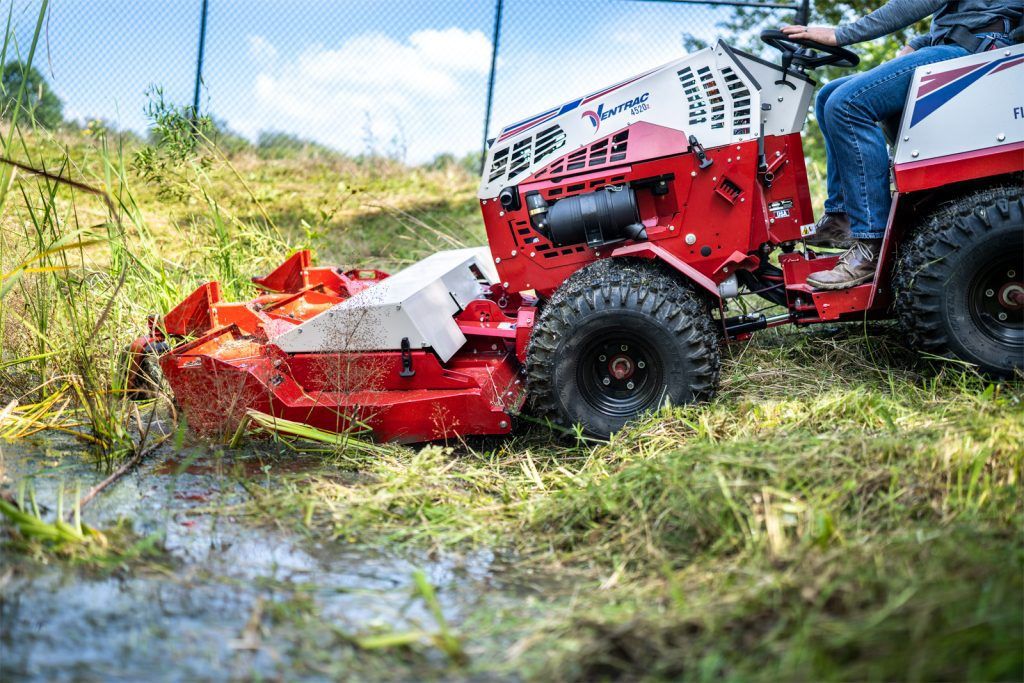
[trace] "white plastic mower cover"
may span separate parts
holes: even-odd
[[[443,362],[447,362],[465,343],[466,339],[453,318],[474,299],[480,298],[484,286],[496,283],[498,278],[487,246],[439,252],[406,268],[272,340],[282,350],[289,353],[309,353],[401,350],[403,340],[408,338],[411,348],[432,348]]]

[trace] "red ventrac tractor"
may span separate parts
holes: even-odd
[[[762,37],[784,54],[779,66],[721,43],[507,127],[490,143],[478,195],[490,247],[440,252],[395,274],[311,266],[309,252],[299,252],[255,284],[264,292],[248,303],[223,302],[216,282],[206,284],[153,324],[150,336],[136,343],[136,378],[155,374],[156,360],[193,429],[206,434],[231,431],[249,408],[334,432],[368,428],[379,441],[419,442],[470,434],[507,434],[521,409],[606,437],[640,412],[714,397],[719,375],[720,344],[768,327],[897,317],[915,348],[965,361],[992,375],[1010,376],[1024,368],[1024,100],[1020,100],[1024,45],[991,51],[917,69],[894,145],[892,175],[896,191],[875,280],[843,291],[817,291],[805,282],[809,274],[831,268],[838,255],[814,252],[802,242],[814,225],[800,134],[815,86],[807,72],[827,64],[855,66],[858,58],[846,49],[792,42],[776,31]],[[755,295],[777,306],[777,315],[728,316],[727,299]]]

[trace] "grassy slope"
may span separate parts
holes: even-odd
[[[526,562],[578,572],[581,592],[544,622],[515,625],[521,640],[507,665],[540,675],[585,679],[619,675],[702,679],[1022,679],[1022,506],[1018,488],[1024,462],[1024,389],[1018,384],[991,385],[956,366],[922,368],[889,325],[767,332],[727,349],[722,394],[713,405],[666,410],[603,445],[566,443],[537,427],[512,440],[419,449],[385,448],[377,456],[337,453],[326,458],[323,473],[281,474],[287,495],[269,492],[249,511],[257,522],[269,514],[319,535],[449,546],[482,543],[514,548]],[[0,368],[5,394],[78,369],[84,352],[61,340],[77,329],[72,311],[114,302],[107,317],[93,314],[87,354],[108,383],[115,354],[147,313],[174,301],[210,275],[241,296],[248,275],[264,271],[294,246],[315,246],[323,263],[394,267],[446,245],[483,242],[470,177],[456,167],[428,171],[338,159],[261,161],[249,156],[169,167],[146,182],[114,153],[101,154],[95,142],[28,140],[22,151],[34,161],[70,151],[74,176],[105,183],[126,208],[123,240],[129,266],[115,271],[116,250],[95,245],[76,255],[70,275],[25,275],[0,306],[0,349],[5,363],[39,350],[54,354],[44,360]],[[15,185],[28,191],[6,207],[0,244],[0,274],[33,249],[32,235],[41,231],[26,209],[39,206],[38,182],[21,176]],[[102,221],[101,207],[59,189],[56,216],[41,223],[51,233]],[[364,473],[357,484],[336,475],[339,468]],[[50,327],[43,338],[25,322],[45,320]]]

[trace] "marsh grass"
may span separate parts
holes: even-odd
[[[217,512],[296,530],[319,541],[414,545],[432,550],[487,546],[511,553],[524,568],[573,575],[575,584],[544,619],[491,624],[479,633],[459,633],[442,622],[410,634],[364,634],[388,656],[401,643],[430,642],[460,664],[475,640],[511,628],[517,641],[504,665],[514,672],[546,679],[636,678],[709,680],[932,679],[1024,679],[1021,480],[1024,456],[1024,388],[1018,383],[991,384],[961,365],[928,365],[904,348],[894,327],[874,323],[807,330],[771,330],[726,349],[722,391],[712,405],[666,408],[601,444],[577,439],[526,420],[515,438],[405,447],[371,444],[349,436],[327,438],[304,427],[252,416],[254,426],[273,432],[286,458],[296,450],[311,450],[321,461],[313,470],[237,476],[251,499]],[[314,247],[321,261],[347,267],[397,267],[438,249],[484,242],[471,177],[456,165],[422,169],[323,154],[272,159],[221,150],[212,132],[160,98],[154,91],[154,143],[144,145],[106,130],[79,137],[45,131],[18,117],[3,133],[3,156],[20,164],[0,169],[0,439],[20,439],[50,428],[72,433],[108,467],[127,464],[175,431],[166,396],[139,406],[126,401],[121,350],[144,329],[146,315],[166,311],[206,279],[218,278],[230,298],[251,298],[250,276],[273,268],[294,249]],[[29,503],[14,500],[6,518],[28,528],[43,521]],[[240,429],[231,445],[241,446],[252,435]],[[123,541],[122,553],[149,542]]]
[[[464,666],[468,661],[460,638],[453,630],[444,616],[435,589],[422,570],[415,570],[412,577],[415,590],[414,595],[423,601],[434,622],[434,630],[423,628],[406,631],[390,631],[357,637],[353,640],[359,648],[369,651],[411,647],[428,643],[444,654],[456,666]]]
[[[107,539],[102,533],[81,522],[80,491],[76,490],[75,500],[72,506],[72,522],[66,522],[64,518],[64,487],[62,483],[58,488],[56,498],[56,517],[51,521],[46,521],[36,500],[35,490],[30,482],[20,481],[17,498],[8,499],[0,496],[0,512],[13,524],[23,541],[44,543],[59,551],[78,550],[84,545],[89,545],[104,549],[107,545]]]

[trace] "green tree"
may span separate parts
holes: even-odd
[[[5,65],[0,83],[0,106],[3,118],[11,119],[15,110],[20,92],[24,83],[21,106],[23,115],[28,114],[36,123],[45,128],[55,128],[63,122],[62,112],[63,106],[62,102],[52,90],[43,75],[34,67],[16,61]]]

